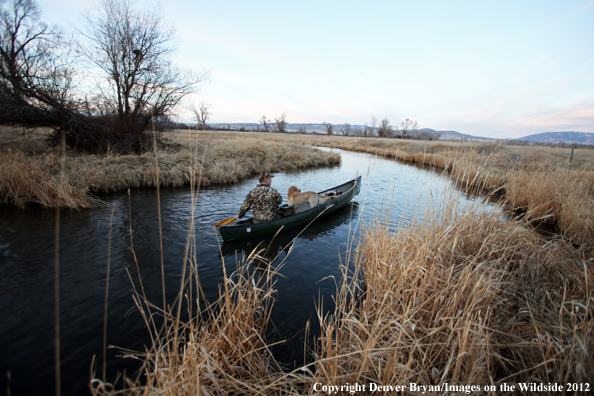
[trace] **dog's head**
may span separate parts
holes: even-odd
[[[302,191],[299,189],[295,186],[291,186],[288,191],[289,194],[299,193]]]

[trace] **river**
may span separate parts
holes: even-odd
[[[157,189],[134,189],[129,196],[127,192],[103,196],[105,207],[81,211],[61,210],[59,231],[61,376],[62,395],[89,395],[88,386],[93,355],[101,366],[103,359],[103,334],[108,255],[110,265],[107,344],[142,351],[150,339],[132,299],[132,288],[139,278],[131,246],[132,242],[147,296],[154,304],[162,305],[162,284]],[[303,329],[309,319],[316,329],[316,305],[322,297],[325,309],[332,309],[332,298],[341,275],[339,264],[349,242],[356,239],[361,226],[387,213],[391,214],[391,226],[394,231],[423,214],[426,206],[440,203],[447,190],[463,204],[477,199],[453,189],[451,180],[436,172],[368,154],[341,151],[342,165],[276,173],[272,185],[286,198],[287,189],[294,184],[302,190],[321,191],[362,175],[362,191],[350,204],[311,226],[299,235],[300,230],[282,232],[272,243],[266,238],[267,257],[279,256],[275,264],[287,258],[276,282],[277,293],[272,315],[271,340],[289,340],[274,350],[277,358],[290,368],[303,362]],[[24,210],[0,205],[0,390],[10,389],[13,395],[54,394],[55,380],[54,349],[54,268],[56,211],[41,209]],[[223,264],[229,274],[236,269],[243,252],[249,252],[261,240],[247,240],[223,244],[212,224],[236,214],[245,196],[257,183],[256,178],[234,184],[200,189],[194,214],[196,247],[195,252],[201,284],[207,297],[214,302],[223,276]],[[163,254],[167,303],[172,304],[178,292],[192,208],[192,188],[184,187],[160,189]],[[140,367],[138,362],[119,357],[116,347],[108,350],[108,380],[113,380],[117,372],[126,369],[129,376]],[[286,249],[293,242],[293,252],[286,258]]]

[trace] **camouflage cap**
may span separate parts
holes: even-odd
[[[260,182],[266,180],[266,179],[274,177],[275,176],[266,172],[261,172],[259,176],[259,180]]]

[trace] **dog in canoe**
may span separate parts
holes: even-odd
[[[313,208],[319,203],[325,203],[333,197],[323,197],[316,193],[312,191],[303,192],[295,186],[291,186],[288,191],[287,198],[288,206],[299,207],[305,203],[309,203],[310,207]]]

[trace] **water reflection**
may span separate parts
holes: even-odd
[[[264,276],[268,273],[276,271],[278,265],[283,265],[299,240],[309,244],[319,238],[324,238],[337,232],[341,226],[347,226],[358,217],[360,204],[356,202],[352,202],[326,216],[323,220],[311,223],[304,229],[281,230],[278,234],[264,237],[247,239],[236,241],[224,241],[220,248],[220,257],[234,260],[237,257],[244,257],[251,265],[257,269],[260,276]]]

